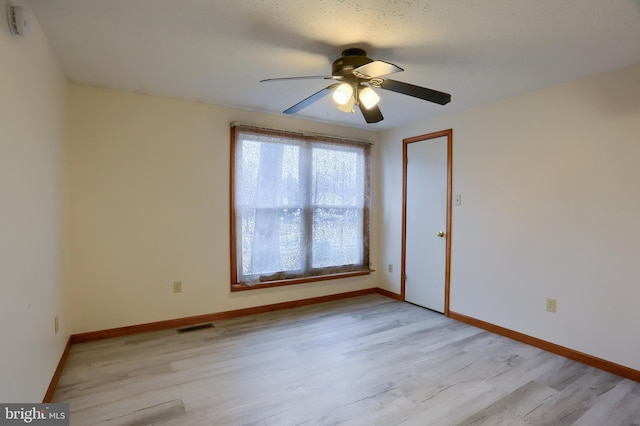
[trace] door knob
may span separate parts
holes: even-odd
[[[440,231],[435,235],[441,238],[445,237],[446,233],[444,231]]]

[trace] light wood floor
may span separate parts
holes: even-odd
[[[375,295],[345,300],[216,322],[214,328],[181,334],[171,330],[73,345],[52,402],[70,402],[72,425],[382,425],[591,425],[640,425],[640,384],[455,321],[416,306]]]

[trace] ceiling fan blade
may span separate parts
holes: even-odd
[[[378,106],[376,105],[370,108],[371,109],[366,109],[362,104],[358,105],[361,112],[367,123],[376,123],[383,120],[383,116]]]
[[[272,78],[260,80],[260,82],[279,81],[296,80],[319,79],[325,79],[342,80],[343,76],[301,76],[297,77],[290,77],[276,78]]]
[[[367,79],[393,73],[405,71],[403,69],[394,64],[384,61],[376,60],[356,68],[352,71],[355,76],[359,78]]]
[[[304,108],[319,100],[325,96],[339,84],[335,84],[328,86],[321,90],[315,93],[282,112],[285,114],[292,114],[298,112]]]
[[[375,87],[379,87],[383,89],[411,96],[432,102],[442,105],[448,104],[451,100],[451,96],[450,94],[402,82],[389,79],[381,79],[383,81],[379,85],[372,85]]]

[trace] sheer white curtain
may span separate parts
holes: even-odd
[[[247,127],[236,126],[234,133],[234,213],[235,251],[237,282],[251,284],[262,282],[368,269],[368,145],[321,137]]]
[[[364,154],[362,148],[344,145],[318,143],[312,145],[311,194],[310,208],[313,216],[312,229],[312,268],[332,267],[363,264],[363,216],[365,199],[364,194]]]

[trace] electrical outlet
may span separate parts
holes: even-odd
[[[55,334],[58,334],[59,330],[59,319],[57,314],[54,319],[54,326]]]
[[[556,313],[556,299],[552,299],[548,298],[546,300],[546,309],[547,311],[552,313]]]
[[[388,264],[388,272],[391,273],[393,272],[393,264],[389,263],[391,264]]]
[[[174,281],[173,284],[173,292],[176,293],[181,293],[182,291],[182,281]]]

